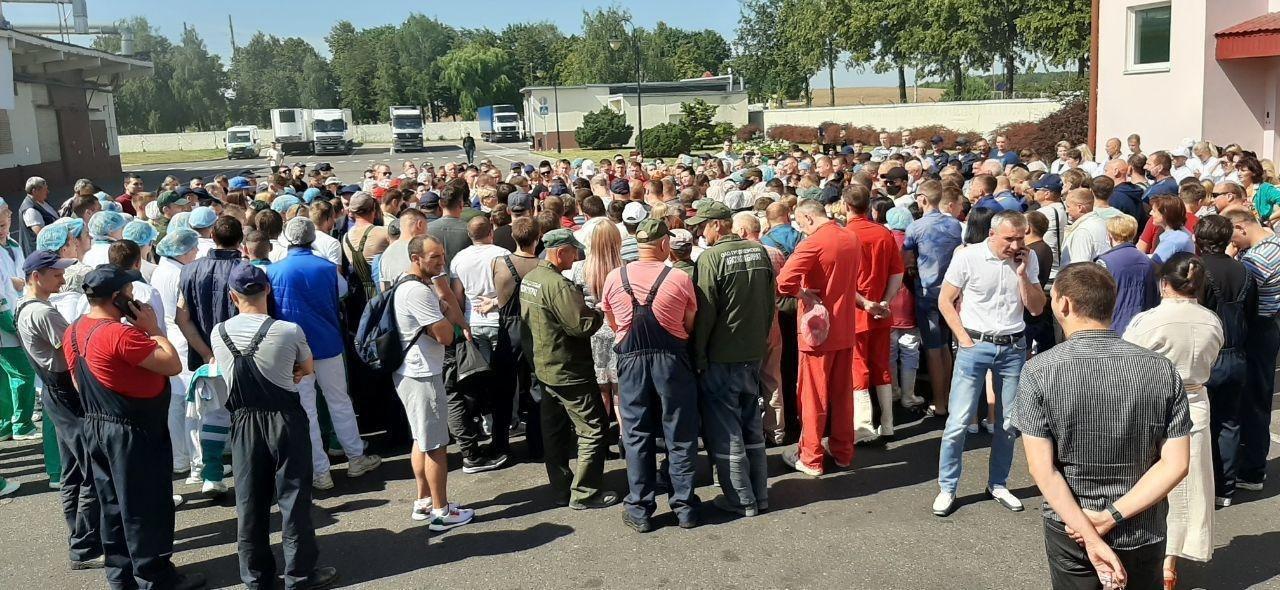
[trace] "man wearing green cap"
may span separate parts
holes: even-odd
[[[708,247],[697,260],[694,280],[698,298],[692,353],[695,367],[700,373],[700,406],[707,444],[724,495],[713,502],[718,508],[752,517],[767,506],[767,470],[761,408],[760,364],[766,353],[768,335],[774,321],[775,274],[767,250],[758,243],[742,239],[732,231],[732,211],[721,202],[704,199],[687,223],[700,228]]]
[[[651,531],[650,518],[654,511],[658,472],[654,469],[658,436],[665,438],[669,462],[664,462],[670,484],[669,504],[682,528],[694,528],[698,523],[694,476],[699,428],[698,394],[688,355],[688,339],[695,320],[696,298],[692,280],[686,274],[666,265],[672,234],[662,219],[641,220],[634,234],[638,245],[638,260],[608,273],[602,289],[602,307],[618,339],[616,344],[619,391],[619,409],[627,467],[629,492],[624,502],[624,523],[640,533]]]
[[[533,359],[535,377],[542,386],[541,421],[546,469],[558,503],[578,510],[611,506],[619,501],[617,492],[601,490],[606,447],[604,433],[606,414],[596,383],[589,338],[602,325],[602,314],[586,305],[582,291],[560,273],[570,269],[582,246],[568,229],[555,229],[542,236],[545,258],[522,280],[519,292],[526,358]],[[568,466],[573,434],[577,436],[577,468],[575,474]]]
[[[773,266],[764,247],[733,234],[732,211],[723,203],[705,198],[698,205],[698,212],[685,223],[699,227],[708,246],[698,258],[694,279],[698,294],[698,314],[694,327],[694,367],[699,370],[700,406],[707,446],[724,495],[713,501],[717,508],[749,517],[768,507],[768,473],[764,455],[764,417],[760,407],[760,368],[773,318]]]
[[[186,197],[175,191],[163,191],[157,199],[157,206],[161,213],[161,217],[149,220],[157,232],[157,241],[164,238],[167,232],[169,221],[176,215],[181,212],[190,210],[190,204]]]

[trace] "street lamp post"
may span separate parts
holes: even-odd
[[[637,124],[636,151],[640,153],[641,149],[643,130],[641,74],[641,60],[638,31],[630,19],[622,16],[620,23],[626,25],[630,30],[635,56],[635,72],[637,99]],[[620,50],[622,39],[610,39],[609,44],[612,50]]]

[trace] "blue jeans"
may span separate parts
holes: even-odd
[[[1025,361],[1026,351],[1025,340],[1021,339],[1013,344],[1000,346],[987,342],[976,341],[973,347],[958,349],[955,359],[949,402],[950,410],[942,437],[939,462],[939,484],[942,490],[954,493],[957,489],[962,469],[961,463],[967,434],[966,428],[972,421],[985,390],[985,376],[989,370],[993,373],[996,392],[996,417],[995,432],[992,437],[989,465],[989,486],[1005,486],[1011,467],[1015,435],[1010,423],[1021,370]]]

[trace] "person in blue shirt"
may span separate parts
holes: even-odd
[[[956,249],[962,242],[962,229],[958,219],[943,212],[958,205],[952,195],[944,195],[941,183],[931,179],[921,184],[917,191],[924,214],[908,226],[903,246],[906,267],[916,267],[916,305],[917,321],[925,350],[934,403],[929,412],[936,416],[946,416],[951,373],[950,334],[939,313],[938,300],[944,275]]]
[[[789,257],[801,240],[802,234],[792,226],[790,216],[790,209],[785,203],[775,202],[766,208],[766,217],[770,228],[761,237],[761,244],[776,248],[782,252],[785,257]]]
[[[323,393],[335,433],[348,460],[347,476],[358,477],[376,468],[382,460],[376,455],[365,455],[350,397],[344,361],[343,329],[339,319],[339,304],[338,275],[332,262],[315,254],[311,247],[315,239],[316,228],[311,220],[302,216],[292,218],[285,224],[281,237],[288,246],[287,257],[266,267],[279,318],[301,326],[314,357],[314,374],[302,378],[297,385],[303,408],[308,414],[313,468],[313,486],[321,490],[333,488],[329,459],[322,441],[316,405],[316,389],[318,384]]]
[[[995,142],[996,149],[990,154],[990,158],[1000,160],[1004,166],[1006,170],[1015,165],[1020,163],[1020,159],[1016,150],[1009,149],[1006,135],[996,135]]]
[[[1151,221],[1160,231],[1155,251],[1151,254],[1151,258],[1157,265],[1167,261],[1178,252],[1187,252],[1195,255],[1194,238],[1185,227],[1187,218],[1185,206],[1178,196],[1160,195],[1151,199]]]
[[[1003,207],[993,195],[997,185],[997,181],[995,177],[990,175],[982,174],[974,177],[970,185],[968,198],[973,202],[973,208],[985,208],[994,211],[1001,211]]]
[[[1156,181],[1143,193],[1143,203],[1150,203],[1152,198],[1163,195],[1178,195],[1179,190],[1177,181],[1170,175],[1172,163],[1169,153],[1161,151],[1151,155],[1146,164],[1146,171]]]

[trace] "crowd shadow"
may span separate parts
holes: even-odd
[[[1280,560],[1275,557],[1280,554],[1280,531],[1270,531],[1262,534],[1237,536],[1227,545],[1216,549],[1209,563],[1183,561],[1179,569],[1181,588],[1211,588],[1215,590],[1229,590],[1262,587],[1269,582],[1274,583],[1280,575]]]
[[[433,533],[425,526],[414,526],[398,533],[381,528],[342,532],[316,536],[320,550],[319,565],[338,567],[340,579],[336,587],[353,586],[372,582],[441,564],[462,561],[470,558],[503,555],[533,549],[572,534],[575,529],[563,524],[541,523],[527,528],[477,532]],[[237,554],[232,553],[181,567],[184,572],[193,571],[205,573],[209,587],[240,586]],[[279,544],[274,544],[273,549],[278,571],[284,568]]]
[[[228,544],[232,545],[236,542],[237,518],[231,518],[180,529],[174,533],[174,552],[189,551]],[[314,528],[318,531],[338,523],[340,515],[379,507],[389,504],[390,500],[380,499],[354,499],[330,508],[313,505],[311,513]],[[270,517],[270,531],[273,533],[281,531],[281,515],[277,510],[273,510]]]

